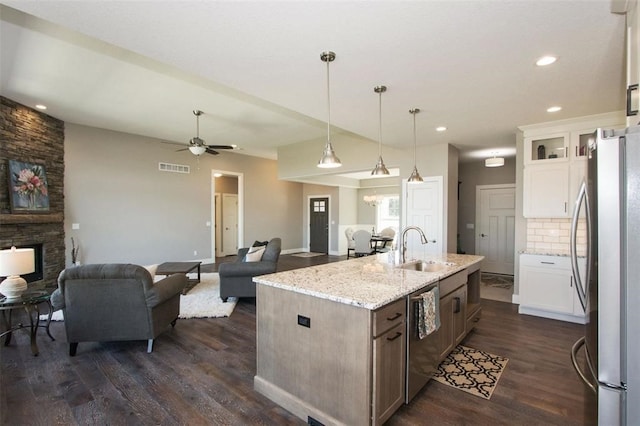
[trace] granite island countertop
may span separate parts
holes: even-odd
[[[481,262],[485,257],[472,255],[446,254],[426,257],[421,260],[452,264],[437,272],[427,272],[406,270],[399,267],[397,252],[392,252],[292,270],[254,277],[256,283],[299,293],[374,310],[411,293],[427,285]]]

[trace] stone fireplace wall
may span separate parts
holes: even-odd
[[[57,275],[65,268],[64,198],[64,122],[38,111],[17,103],[5,97],[0,97],[0,247],[37,243],[42,243],[44,264],[43,280],[28,285],[43,285],[47,287],[57,287]],[[8,160],[17,160],[44,165],[47,177],[50,208],[48,213],[26,214],[12,214],[10,209],[8,166]]]

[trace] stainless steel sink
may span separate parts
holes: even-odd
[[[446,262],[422,261],[416,261],[403,264],[398,268],[409,270],[412,270],[426,272],[437,272],[456,265],[454,263]]]

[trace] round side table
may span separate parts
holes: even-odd
[[[37,356],[39,352],[36,340],[38,327],[44,327],[48,336],[55,341],[49,330],[53,309],[50,300],[50,294],[42,290],[27,290],[19,296],[14,298],[9,298],[0,295],[0,319],[2,323],[2,332],[0,332],[0,338],[5,337],[4,345],[8,346],[11,340],[12,334],[14,330],[29,328],[32,355]],[[15,325],[12,324],[12,312],[17,309],[23,309],[27,314],[29,318],[29,324],[25,324],[19,323]],[[49,310],[46,324],[40,324],[40,314],[39,305],[46,302]]]

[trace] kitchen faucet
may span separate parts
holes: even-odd
[[[401,263],[406,263],[406,249],[407,251],[406,242],[406,233],[411,229],[415,230],[419,232],[422,244],[427,244],[428,241],[422,229],[416,226],[407,226],[402,230],[400,239],[401,253]]]

